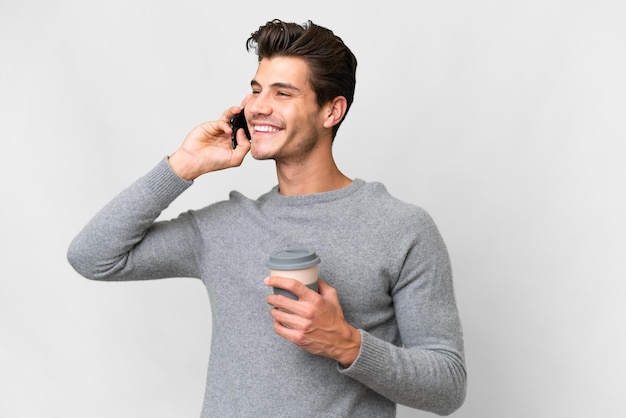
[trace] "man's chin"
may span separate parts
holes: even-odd
[[[256,143],[253,141],[251,144],[250,154],[254,159],[259,160],[266,160],[273,159],[275,155],[275,151],[268,149],[264,149],[258,142]]]
[[[250,154],[254,159],[259,160],[268,160],[273,158],[273,155],[267,152],[265,152],[258,150],[251,149]]]

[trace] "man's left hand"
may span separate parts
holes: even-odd
[[[268,304],[272,306],[270,313],[274,320],[274,327],[277,334],[290,341],[310,353],[334,359],[345,367],[349,367],[358,356],[361,342],[360,332],[345,320],[336,290],[321,279],[318,280],[318,293],[308,288],[297,280],[275,276],[265,278],[265,284],[269,286],[278,287],[289,291],[298,297],[298,300],[293,300],[281,295],[270,294],[267,298]]]

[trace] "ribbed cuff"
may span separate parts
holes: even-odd
[[[358,357],[348,368],[344,368],[339,365],[339,369],[341,373],[360,381],[368,381],[379,376],[384,376],[384,360],[389,353],[387,351],[386,342],[378,339],[372,336],[363,330],[358,330],[361,334],[361,346]]]
[[[151,171],[146,174],[145,179],[147,187],[150,189],[159,200],[167,204],[171,202],[179,196],[193,184],[193,181],[188,181],[178,176],[170,167],[167,156],[165,157]]]

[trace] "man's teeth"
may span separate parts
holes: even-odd
[[[277,132],[280,130],[271,126],[262,125],[260,126],[255,126],[254,129],[255,131],[260,132],[266,132],[268,133],[273,132]]]

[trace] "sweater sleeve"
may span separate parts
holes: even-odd
[[[466,393],[466,374],[462,330],[454,294],[450,262],[445,245],[433,221],[427,214],[423,213],[419,222],[418,236],[407,256],[399,278],[392,291],[395,315],[402,342],[401,347],[378,338],[361,329],[362,340],[360,352],[354,363],[348,368],[340,368],[340,372],[361,382],[394,402],[441,415],[448,415],[455,411],[463,404]]]
[[[158,165],[118,195],[98,212],[77,235],[70,244],[67,254],[68,261],[77,272],[87,278],[98,280],[137,280],[170,277],[195,277],[195,258],[191,239],[196,232],[191,215],[183,214],[175,220],[158,222],[154,221],[167,206],[193,183],[180,178],[172,171],[165,157]]]

